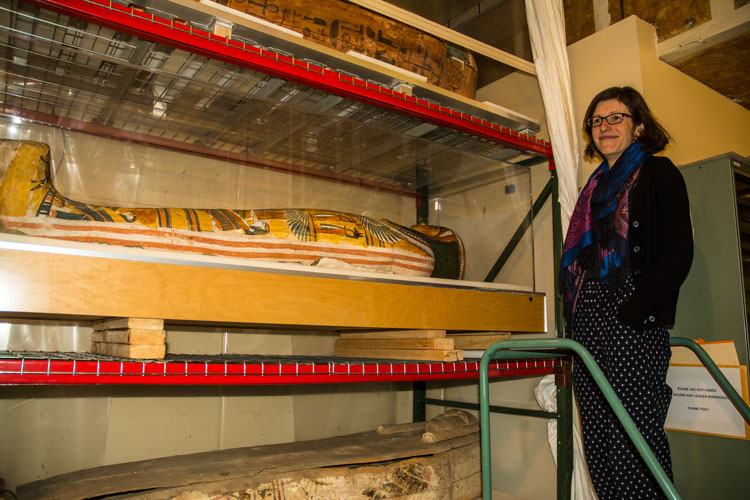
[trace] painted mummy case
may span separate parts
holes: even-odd
[[[462,279],[464,270],[464,247],[458,235],[448,228],[420,224],[407,227],[385,219],[378,220],[361,215],[318,209],[271,209],[241,210],[185,208],[128,208],[91,205],[69,199],[56,190],[51,180],[48,144],[28,141],[0,140],[0,231],[62,240],[194,253],[246,259],[392,273],[399,275]]]

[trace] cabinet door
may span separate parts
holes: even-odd
[[[732,156],[726,155],[681,167],[689,193],[695,241],[695,255],[689,276],[681,288],[675,325],[671,335],[708,341],[723,340],[734,340],[741,364],[748,364],[747,345],[747,330],[741,244],[738,227],[738,200],[735,189],[735,176],[747,175],[750,169]],[[686,500],[709,498],[744,498],[750,488],[750,479],[747,474],[747,465],[750,458],[750,442],[714,436],[668,431],[676,487]]]
[[[687,185],[690,201],[695,243],[695,255],[690,272],[680,291],[675,325],[671,335],[708,341],[734,340],[741,364],[748,364],[747,320],[740,234],[738,228],[738,209],[735,188],[735,175],[743,175],[742,164],[731,156],[724,156],[681,167]]]

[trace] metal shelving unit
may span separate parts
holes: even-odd
[[[531,136],[539,124],[488,110],[482,105],[413,85],[411,95],[394,90],[396,82],[388,76],[290,44],[247,27],[235,26],[231,38],[214,35],[209,29],[214,20],[181,5],[160,0],[145,0],[140,7],[121,0],[11,0],[8,6],[0,6],[0,44],[3,48],[0,112],[58,127],[259,166],[390,191],[417,198],[425,195],[425,187],[415,173],[415,165],[430,164],[429,189],[442,185],[478,186],[508,167],[522,168],[536,161],[552,161],[551,144]],[[0,384],[272,384],[398,380],[421,381],[477,378],[478,361],[439,363],[273,358],[232,359],[222,358],[127,361],[79,353],[4,352],[0,354]],[[492,376],[502,377],[554,373],[556,361],[499,362]],[[461,162],[465,153],[473,158],[461,179],[441,178],[441,170]],[[500,171],[489,172],[483,157]]]

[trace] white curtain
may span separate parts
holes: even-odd
[[[561,206],[561,222],[564,236],[578,196],[577,180],[579,164],[577,125],[573,107],[566,44],[564,13],[562,0],[525,0],[528,25],[533,55],[546,115],[547,122],[559,183],[559,199]],[[577,425],[574,425],[574,467],[571,496],[575,500],[597,500],[587,472],[583,449]],[[548,411],[555,411],[557,406],[554,378],[550,375],[541,380],[535,391],[535,395],[541,407]],[[548,439],[556,464],[557,460],[557,420],[550,420],[548,427]]]
[[[545,109],[547,122],[559,183],[559,197],[563,232],[565,236],[578,194],[577,180],[579,165],[577,126],[574,115],[566,43],[564,14],[562,0],[525,0],[527,20],[535,66]]]
[[[571,499],[576,500],[598,500],[587,471],[578,421],[578,414],[574,406],[573,417],[573,448],[574,456],[573,473],[571,489]],[[548,375],[541,379],[535,390],[535,398],[542,409],[549,412],[557,412],[557,390],[554,380],[554,375]],[[557,466],[557,419],[549,419],[548,424],[548,438],[554,461]]]

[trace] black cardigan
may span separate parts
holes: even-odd
[[[620,321],[639,330],[644,327],[659,326],[671,328],[674,324],[679,288],[687,276],[693,259],[693,235],[687,191],[684,180],[680,172],[667,157],[651,157],[646,160],[630,196],[630,223],[628,241],[631,272],[633,276],[635,291],[629,301],[621,305],[618,314]]]

